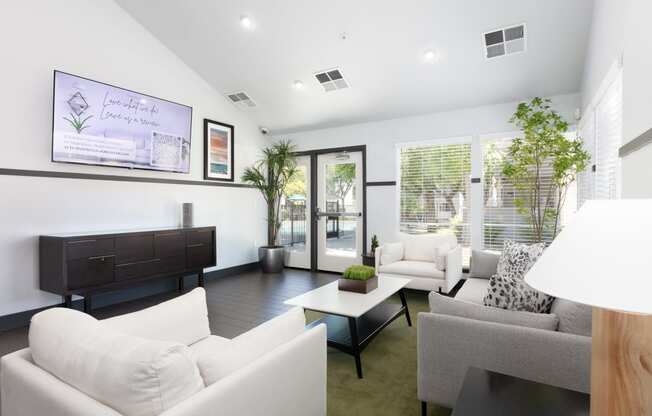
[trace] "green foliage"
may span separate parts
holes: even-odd
[[[298,195],[306,196],[306,183],[305,170],[297,169],[296,173],[290,180],[287,184],[284,190],[284,195],[287,197]]]
[[[326,185],[328,195],[334,195],[340,202],[341,209],[344,209],[344,199],[353,186],[356,175],[356,167],[355,163],[345,163],[341,164],[337,164],[328,166],[329,171],[327,176],[328,178]]]
[[[267,217],[268,225],[268,245],[272,246],[276,245],[281,224],[280,217],[280,206],[283,194],[287,185],[298,172],[294,145],[289,141],[282,140],[263,150],[263,158],[250,167],[246,168],[242,176],[242,181],[253,186],[259,190],[263,196],[268,207]]]
[[[373,255],[375,254],[375,250],[379,247],[379,242],[377,237],[378,236],[374,234],[372,237],[371,242],[371,254]]]
[[[63,117],[63,119],[69,122],[77,132],[79,135],[85,129],[91,127],[91,126],[85,124],[89,119],[93,117],[94,116],[90,115],[84,119],[82,121],[81,116],[75,116],[74,114],[70,113],[68,114],[72,117],[71,118]]]
[[[349,267],[345,270],[343,274],[343,278],[353,280],[358,280],[365,281],[375,276],[375,270],[373,267],[361,265],[354,265]]]
[[[516,125],[523,133],[523,137],[514,139],[502,164],[502,173],[523,196],[515,201],[519,213],[529,218],[535,241],[542,241],[545,231],[552,231],[553,238],[557,234],[559,215],[565,200],[568,187],[586,167],[590,159],[589,154],[582,149],[582,139],[570,140],[563,135],[568,131],[568,123],[555,111],[551,108],[549,99],[543,99],[536,97],[529,103],[520,103],[510,122]],[[549,181],[544,180],[544,176],[550,177]],[[553,170],[551,177],[549,169]]]

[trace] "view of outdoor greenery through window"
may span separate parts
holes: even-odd
[[[400,232],[413,233],[454,232],[462,246],[466,248],[464,256],[468,258],[470,247],[501,251],[506,238],[526,243],[534,242],[534,238],[528,218],[519,212],[516,201],[525,196],[509,182],[503,174],[502,169],[512,137],[501,137],[480,140],[482,158],[477,161],[483,165],[473,170],[482,172],[482,182],[471,185],[472,157],[472,145],[470,137],[467,143],[409,145],[400,148]],[[577,207],[576,189],[574,185],[567,195],[565,208],[562,212],[562,223]],[[541,187],[546,190],[552,174],[552,168],[544,166]],[[482,203],[473,200],[472,186],[482,186]],[[551,221],[544,231],[544,241],[551,241],[554,223]],[[480,243],[472,243],[471,238],[473,234],[481,236]],[[555,205],[557,200],[553,197],[547,203]]]
[[[405,147],[400,150],[400,231],[407,233],[430,233],[447,231],[455,233],[461,245],[466,247],[470,246],[470,185],[471,163],[471,143],[461,144],[440,144],[423,146]]]

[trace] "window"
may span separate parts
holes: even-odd
[[[482,228],[483,247],[487,249],[501,251],[505,240],[513,240],[525,243],[532,243],[536,241],[532,231],[528,216],[520,213],[516,203],[518,199],[523,200],[530,196],[528,192],[516,189],[502,174],[502,166],[508,153],[512,137],[482,139],[483,168],[482,172],[483,196],[483,205]],[[541,190],[548,189],[551,184],[552,170],[550,166],[543,167]],[[544,241],[551,241],[554,233],[554,221],[550,221],[544,225]],[[557,197],[543,192],[538,196],[542,202],[547,200],[547,206],[551,208],[556,207]]]
[[[417,145],[404,145],[399,149],[400,177],[400,231],[410,234],[449,231],[454,232],[463,247],[470,247],[470,226],[469,222],[471,157],[471,147],[470,138],[452,143]]]
[[[619,197],[620,191],[619,186],[620,162],[618,154],[618,150],[622,143],[622,108],[623,104],[622,91],[622,71],[617,71],[612,77],[608,77],[607,86],[594,105],[590,106],[582,121],[580,129],[580,135],[587,151],[592,155],[592,167],[582,174],[579,179],[579,191],[578,205],[589,199],[615,199]]]

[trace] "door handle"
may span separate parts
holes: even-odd
[[[318,207],[315,212],[315,215],[316,219],[320,219],[322,217],[360,217],[362,216],[362,212],[322,212]]]

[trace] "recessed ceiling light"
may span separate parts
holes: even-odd
[[[241,26],[246,29],[252,29],[253,27],[253,21],[249,16],[243,15],[240,19]]]
[[[302,81],[298,80],[295,80],[293,83],[294,88],[297,89],[302,89],[304,85]]]
[[[437,62],[440,58],[440,54],[438,52],[431,50],[427,50],[423,55],[424,61],[428,63],[433,63]]]

